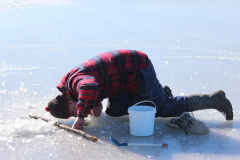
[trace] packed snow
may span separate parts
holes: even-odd
[[[21,159],[55,159],[59,160],[72,159],[175,159],[203,159],[236,160],[240,158],[240,104],[239,100],[240,90],[240,29],[240,12],[239,8],[240,2],[236,0],[203,0],[195,1],[185,0],[181,1],[175,0],[101,0],[1,0],[0,5],[0,130],[0,160]],[[159,118],[155,120],[154,136],[138,137],[130,135],[128,116],[117,118],[109,117],[103,112],[99,119],[89,116],[86,120],[89,125],[85,127],[84,131],[99,138],[98,142],[92,142],[80,136],[55,127],[51,121],[47,123],[41,120],[30,119],[28,115],[35,115],[61,122],[69,126],[74,122],[74,118],[64,120],[51,117],[44,109],[49,101],[60,93],[55,87],[65,73],[82,62],[102,52],[123,48],[130,49],[136,49],[147,53],[152,61],[161,84],[170,86],[174,95],[187,95],[200,93],[207,94],[221,89],[225,91],[233,106],[234,112],[234,121],[226,121],[221,113],[214,110],[207,110],[194,112],[194,116],[205,123],[210,129],[210,135],[185,135],[184,131],[168,129],[164,123],[170,118]],[[168,144],[168,148],[156,147],[117,147],[108,139],[111,135],[120,142]],[[106,105],[106,99],[102,104]]]

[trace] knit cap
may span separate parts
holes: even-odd
[[[45,109],[45,110],[50,112],[51,115],[57,118],[68,119],[69,117],[69,107],[67,98],[65,94],[61,94],[59,95],[55,98],[51,100],[48,104],[48,105]]]

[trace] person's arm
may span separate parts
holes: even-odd
[[[78,99],[77,106],[76,106],[78,110],[77,113],[78,117],[82,118],[87,117],[90,112],[95,105],[97,104],[97,100],[99,95],[99,88],[98,83],[95,82],[95,78],[93,79],[92,79],[88,78],[90,79],[85,79],[81,81],[81,83],[78,87]]]
[[[73,128],[79,129],[83,129],[84,122],[84,118],[88,116],[94,106],[96,105],[98,96],[99,96],[99,88],[98,83],[97,83],[95,78],[91,76],[88,77],[80,81],[76,86],[78,95],[78,101],[76,106],[77,108],[77,118],[74,124],[73,123]]]

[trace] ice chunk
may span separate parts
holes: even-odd
[[[15,151],[15,147],[9,146],[9,148],[11,151]]]
[[[12,143],[13,141],[13,136],[9,136],[7,140],[8,143]]]
[[[33,95],[36,96],[37,94],[37,92],[33,91]]]
[[[15,117],[14,128],[18,128],[17,129],[22,127],[21,120],[18,116],[16,119]]]
[[[6,94],[7,92],[7,90],[0,90],[0,94]]]
[[[0,141],[7,141],[8,139],[8,137],[6,136],[0,136]]]
[[[5,88],[5,82],[2,82],[2,87]]]
[[[42,134],[38,134],[40,135],[37,135],[34,137],[38,138],[42,138],[46,137]]]
[[[27,88],[24,88],[24,82],[21,82],[20,85],[20,93],[23,93],[21,94],[27,93]]]

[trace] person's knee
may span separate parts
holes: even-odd
[[[124,110],[116,110],[112,109],[112,110],[108,108],[108,110],[107,108],[105,112],[108,116],[115,117],[120,117],[126,115],[128,115],[128,112]]]

